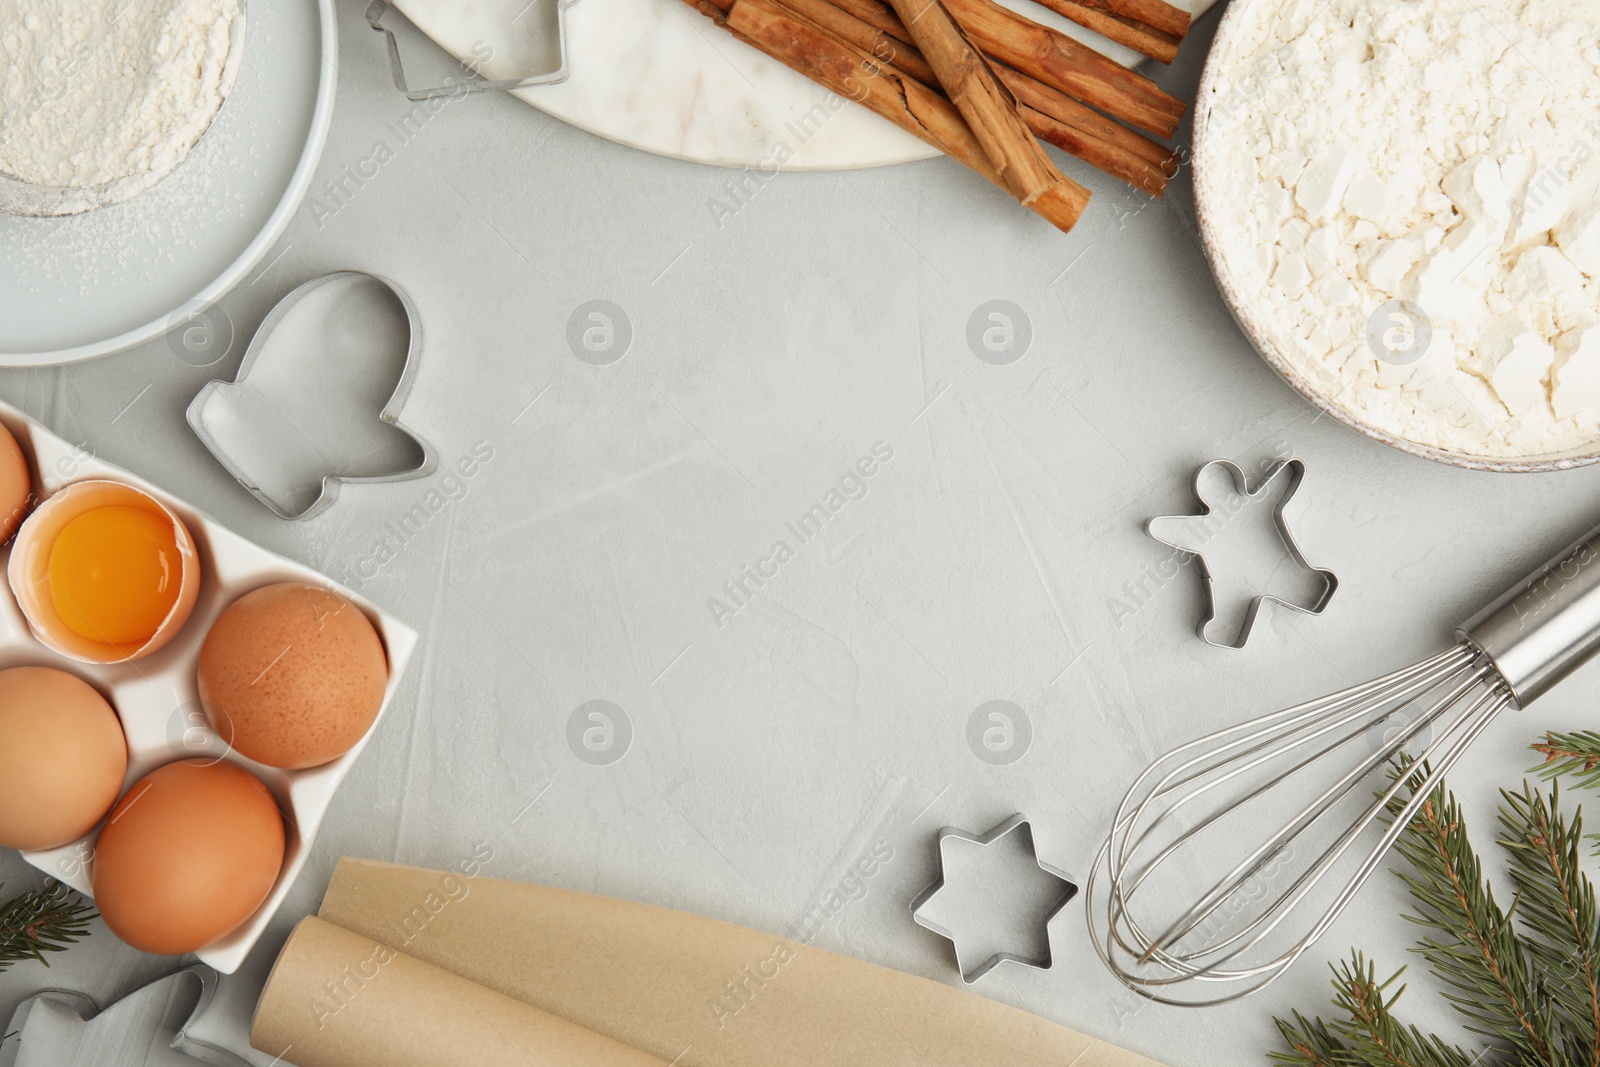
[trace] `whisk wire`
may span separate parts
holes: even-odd
[[[1175,815],[1186,806],[1199,801],[1206,793],[1248,773],[1260,765],[1296,748],[1313,742],[1327,733],[1353,721],[1371,719],[1370,709],[1358,708],[1279,748],[1241,764],[1174,802],[1162,819]],[[1170,784],[1165,778],[1127,822],[1130,826],[1136,823],[1149,804],[1184,784],[1198,780],[1202,775],[1214,772],[1245,755],[1252,755],[1282,738],[1284,728],[1281,724],[1259,732],[1250,738],[1266,735],[1266,739],[1237,755],[1217,760],[1202,770]],[[1314,753],[1236,801],[1235,806],[1255,799],[1297,772],[1367,732],[1370,722],[1363,722],[1359,728]],[[1182,835],[1146,865],[1143,873],[1127,891],[1128,895],[1173,851],[1226,815],[1227,811],[1221,809]],[[1157,819],[1131,846],[1137,850],[1162,820]],[[1336,711],[1350,704],[1346,699],[1329,702],[1329,709]],[[1425,692],[1439,680],[1431,677],[1425,687],[1418,687],[1418,691]],[[1325,718],[1330,716],[1330,710],[1319,708],[1315,714]]]
[[[1412,793],[1386,829],[1383,837],[1363,864],[1355,879],[1341,891],[1328,915],[1314,927],[1306,945],[1322,936],[1382,861],[1384,856],[1418,812],[1429,800],[1433,790],[1469,747],[1503,709],[1511,705],[1510,695],[1501,691],[1486,694],[1475,703],[1475,717],[1450,750],[1436,760],[1429,760],[1430,768],[1415,785]],[[1389,791],[1390,800],[1412,776],[1402,776]]]
[[[1239,725],[1221,730],[1172,750],[1141,774],[1126,793],[1115,818],[1112,836],[1129,833],[1152,803],[1188,784],[1205,779],[1241,757],[1256,754],[1305,722],[1360,703],[1370,692],[1386,683],[1413,679],[1421,674],[1427,685],[1410,689],[1421,693],[1459,666],[1459,649],[1453,649],[1431,660],[1331,697],[1325,697]],[[1164,763],[1194,749],[1203,749],[1217,740],[1244,731],[1253,732],[1196,757],[1169,772],[1129,814],[1127,806],[1150,776],[1156,773]],[[1173,814],[1202,795],[1266,761],[1268,755],[1204,785],[1177,801],[1167,814]],[[1120,852],[1111,853],[1111,878],[1121,882]],[[1153,825],[1136,841],[1126,851],[1140,847],[1153,830]],[[1216,755],[1242,745],[1251,746],[1233,755]],[[1343,721],[1367,714],[1364,708]],[[1211,762],[1197,770],[1192,769],[1209,758]]]
[[[1373,872],[1440,778],[1513,697],[1494,667],[1476,648],[1464,643],[1378,679],[1222,730],[1173,749],[1140,775],[1119,804],[1110,834],[1097,855],[1084,889],[1096,953],[1126,985],[1150,999],[1173,1004],[1222,1003],[1253,992],[1274,980],[1322,936]],[[1223,821],[1249,804],[1269,803],[1274,793],[1424,699],[1428,706],[1385,734],[1370,754],[1316,795],[1268,839],[1259,844],[1153,938],[1136,916],[1130,902],[1157,870],[1199,850],[1208,832],[1224,833]],[[1279,892],[1259,893],[1265,877],[1368,780],[1441,722],[1446,723],[1414,759],[1429,769],[1419,781],[1416,774],[1401,773]],[[1414,791],[1308,933],[1268,961],[1246,958],[1279,930],[1407,787]],[[1212,1000],[1176,999],[1160,988],[1193,980],[1246,986]],[[1106,875],[1106,934],[1093,931],[1101,865]],[[1223,790],[1224,803],[1206,807]],[[1218,921],[1222,929],[1201,935]],[[1265,767],[1266,781],[1254,784]]]
[[[1209,892],[1156,941],[1169,945],[1179,941],[1247,884],[1248,880],[1298,839],[1329,810],[1361,785],[1375,770],[1389,763],[1411,738],[1426,729],[1446,709],[1481,683],[1481,674],[1469,678],[1429,708],[1305,807],[1288,823],[1215,884]],[[1369,732],[1371,723],[1364,723],[1247,794],[1240,803],[1259,798],[1308,767]],[[1369,807],[1367,816],[1342,839],[1350,842],[1375,817],[1376,811]],[[1338,721],[1340,726],[1363,716],[1359,711]],[[1227,813],[1218,811],[1205,822],[1211,823],[1219,820]],[[1310,736],[1319,736],[1336,727],[1328,725]],[[1197,832],[1193,829],[1178,839],[1184,843]],[[1306,873],[1320,873],[1325,867],[1320,864]],[[1336,861],[1345,850],[1341,849],[1328,862]]]
[[[1361,819],[1351,825],[1329,848],[1250,924],[1224,942],[1176,958],[1189,962],[1215,954],[1228,945],[1253,933],[1245,944],[1220,959],[1208,961],[1203,968],[1189,968],[1191,977],[1202,977],[1195,971],[1206,970],[1216,980],[1228,980],[1270,971],[1275,975],[1288,967],[1334,922],[1372,872],[1423,800],[1408,801],[1408,810],[1401,810],[1398,826],[1372,849],[1353,878],[1314,926],[1313,932],[1272,963],[1245,971],[1223,971],[1221,965],[1251,949],[1276,931],[1333,865],[1339,861],[1373,821],[1380,818],[1411,776],[1403,775],[1377,796]],[[1424,763],[1439,759],[1420,787],[1426,794],[1432,783],[1452,766],[1476,736],[1476,728],[1457,740],[1440,756],[1437,750],[1459,728],[1487,708],[1489,713],[1480,720],[1484,726],[1500,707],[1490,707],[1495,699],[1487,693],[1458,716],[1451,728],[1417,758]]]
[[[1302,724],[1354,706],[1356,710],[1331,725],[1237,767],[1180,798],[1135,841],[1121,852],[1129,852],[1142,846],[1159,823],[1212,790],[1295,747],[1307,743],[1340,724],[1369,716],[1371,709],[1360,705],[1373,689],[1386,682],[1411,681],[1402,694],[1414,695],[1428,690],[1461,665],[1461,649],[1453,649],[1431,660],[1343,693],[1313,701],[1208,735],[1169,752],[1137,779],[1126,794],[1114,821],[1113,838],[1119,833],[1126,837],[1152,804],[1185,785],[1205,779],[1244,756],[1253,756],[1266,746],[1273,745]],[[1192,749],[1203,748],[1221,737],[1248,730],[1253,732],[1196,757],[1169,772],[1140,803],[1137,809],[1129,814],[1127,806],[1150,775],[1156,773],[1164,763]],[[1121,883],[1120,852],[1112,853],[1111,876]],[[1215,756],[1241,745],[1251,746],[1233,755]],[[1152,860],[1145,869],[1159,865],[1166,853]],[[1212,756],[1217,757],[1198,770],[1190,770]]]

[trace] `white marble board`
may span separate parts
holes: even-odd
[[[549,114],[602,137],[668,157],[723,166],[823,170],[872,167],[929,158],[937,151],[862,107],[845,106],[819,124],[801,121],[829,96],[827,90],[742,43],[679,0],[579,0],[565,14],[570,77],[562,83],[518,90],[514,95]],[[501,55],[514,51],[502,42],[522,25],[528,0],[398,0],[396,7],[456,58],[471,56],[486,43]],[[1097,48],[1131,66],[1144,58],[1028,0],[1000,0],[1006,5]],[[1218,0],[1179,0],[1198,16]],[[484,69],[491,77],[507,77],[490,64]]]

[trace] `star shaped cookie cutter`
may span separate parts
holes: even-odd
[[[1285,519],[1285,509],[1296,493],[1304,477],[1305,463],[1298,459],[1291,459],[1275,465],[1252,490],[1245,473],[1237,464],[1227,460],[1213,460],[1196,469],[1191,484],[1202,509],[1198,515],[1162,516],[1150,519],[1146,525],[1146,533],[1156,540],[1195,559],[1200,567],[1206,598],[1206,610],[1197,628],[1200,637],[1213,646],[1238,650],[1245,647],[1263,603],[1271,602],[1304,614],[1319,615],[1324,611],[1338,587],[1338,576],[1331,570],[1313,567],[1304,557]],[[1238,495],[1246,501],[1258,500],[1266,496],[1272,484],[1282,478],[1288,478],[1288,483],[1273,511],[1274,524],[1284,548],[1303,569],[1321,578],[1323,589],[1309,607],[1269,593],[1257,595],[1251,601],[1234,642],[1218,640],[1209,634],[1211,624],[1217,617],[1215,579],[1203,553],[1158,531],[1163,523],[1193,523],[1210,518],[1214,514],[1204,494],[1202,483],[1211,469],[1220,469],[1228,474]]]
[[[1052,964],[1049,931],[1049,924],[1077,894],[1078,886],[1069,874],[1048,864],[1038,857],[1029,822],[1021,813],[1011,816],[982,835],[973,834],[955,827],[945,826],[939,830],[937,839],[940,864],[940,876],[911,903],[911,913],[914,922],[948,940],[956,950],[957,965],[963,983],[971,985],[1005,961],[1047,970]],[[1041,923],[1045,934],[1045,950],[1042,957],[1033,958],[1010,952],[997,952],[969,970],[962,965],[957,935],[933,919],[923,914],[924,909],[945,887],[945,842],[954,839],[982,846],[991,845],[1019,828],[1026,832],[1029,851],[1040,869],[1064,885],[1062,893],[1048,908]]]

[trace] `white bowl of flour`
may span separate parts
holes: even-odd
[[[1205,250],[1229,308],[1268,363],[1314,403],[1372,438],[1420,456],[1468,467],[1510,471],[1554,470],[1600,461],[1600,0],[1236,0],[1219,30],[1196,103],[1194,154],[1196,200]]]
[[[243,51],[245,24],[242,0],[0,0],[0,51],[7,61],[0,90],[6,103],[0,110],[0,211],[39,218],[74,214],[129,200],[169,175],[185,160],[207,130],[234,85]]]
[[[0,211],[0,366],[45,366],[93,358],[162,336],[177,361],[204,366],[224,358],[242,342],[214,302],[231,287],[274,264],[272,249],[302,207],[325,142],[334,105],[337,47],[333,0],[242,0],[249,21],[231,90],[207,121],[204,107],[187,110],[188,123],[174,128],[180,140],[196,138],[185,159],[151,145],[150,161],[165,159],[173,169],[151,182],[159,167],[133,166],[132,184],[151,183],[123,201],[68,215],[33,217]],[[205,43],[194,54],[193,76],[216,88],[230,76],[204,76],[224,52],[211,41],[217,23],[203,18],[219,4],[186,0],[143,0],[126,6],[123,19],[143,19],[150,11],[201,11]],[[0,54],[18,55],[26,14],[41,0],[0,0]],[[176,40],[145,36],[152,55],[168,55]],[[62,10],[95,7],[101,0],[59,0]],[[78,91],[59,81],[45,84],[46,94]],[[17,105],[10,92],[0,96],[0,113]],[[228,54],[236,48],[231,17],[228,21]],[[0,81],[14,74],[9,66],[0,69]]]

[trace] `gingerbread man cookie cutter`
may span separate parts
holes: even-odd
[[[1307,561],[1289,527],[1284,512],[1305,477],[1305,463],[1295,458],[1277,464],[1251,489],[1245,472],[1230,460],[1212,460],[1196,470],[1191,484],[1202,509],[1197,515],[1160,516],[1149,520],[1145,528],[1150,537],[1196,560],[1201,570],[1207,607],[1197,627],[1200,638],[1213,646],[1238,650],[1245,647],[1262,605],[1271,602],[1304,614],[1319,615],[1325,610],[1339,586],[1337,575],[1331,570],[1314,567]],[[1320,579],[1321,589],[1308,606],[1270,593],[1257,594],[1251,601],[1233,641],[1213,637],[1212,624],[1218,617],[1216,580],[1203,552],[1195,544],[1196,538],[1185,538],[1181,531],[1190,525],[1205,525],[1216,517],[1203,488],[1209,472],[1215,469],[1227,473],[1238,496],[1247,502],[1264,499],[1279,480],[1288,480],[1273,511],[1274,526],[1286,552],[1298,565]]]

